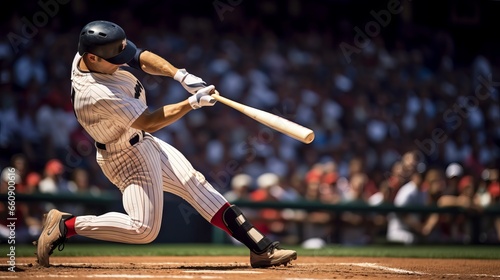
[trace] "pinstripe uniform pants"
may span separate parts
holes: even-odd
[[[191,164],[177,149],[150,134],[146,134],[143,140],[132,147],[115,152],[108,152],[100,149],[97,155],[97,161],[107,178],[121,190],[123,205],[126,213],[111,212],[98,216],[93,215],[76,217],[75,228],[77,234],[94,239],[124,243],[142,244],[152,242],[157,236],[160,230],[163,210],[163,192],[168,192],[179,196],[189,203],[209,222],[227,200],[207,182],[202,174],[195,170]]]

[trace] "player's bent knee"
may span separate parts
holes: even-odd
[[[135,239],[137,244],[147,244],[152,242],[156,239],[158,235],[160,230],[159,226],[153,226],[149,225],[143,224],[134,231],[137,233],[134,238]]]
[[[155,240],[158,235],[157,234],[155,235],[146,236],[143,238],[139,238],[137,239],[137,243],[135,244],[147,244],[151,243]]]
[[[135,239],[137,244],[147,244],[152,242],[157,238],[159,231],[147,230],[142,233],[137,235]]]

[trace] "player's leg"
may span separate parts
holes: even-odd
[[[278,247],[279,242],[273,242],[257,230],[246,218],[239,208],[234,205],[230,205],[227,201],[205,178],[200,172],[196,171],[188,160],[176,149],[170,145],[158,139],[157,141],[163,151],[161,156],[163,175],[163,187],[164,191],[172,193],[181,197],[191,205],[208,221],[212,224],[222,229],[239,241],[247,246],[251,251],[251,263],[253,267],[265,267],[275,265],[285,264],[296,258],[296,252],[291,250],[284,250]]]
[[[56,247],[63,243],[68,238],[76,234],[94,239],[114,242],[140,244],[152,242],[158,234],[160,229],[163,210],[163,201],[162,178],[159,151],[156,144],[146,139],[133,149],[111,156],[104,161],[100,161],[103,171],[108,178],[122,190],[122,196],[123,206],[127,214],[112,212],[97,216],[92,215],[75,217],[68,213],[63,213],[54,209],[48,213],[44,222],[44,227],[37,244],[37,253],[39,265],[49,266],[49,256]],[[146,140],[151,142],[145,144]]]

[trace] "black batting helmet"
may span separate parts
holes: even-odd
[[[97,21],[93,21],[84,26],[79,36],[78,52],[81,56],[85,53],[90,53],[98,56],[113,64],[121,65],[127,63],[133,59],[137,49],[135,45],[130,41],[126,39],[126,35],[123,29],[118,25],[108,21],[99,20]]]

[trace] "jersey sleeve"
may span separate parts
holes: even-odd
[[[147,109],[147,105],[143,103],[140,99],[135,98],[126,96],[119,97],[117,96],[112,95],[108,96],[104,96],[97,100],[95,104],[98,113],[104,118],[112,121],[116,121],[120,125],[124,127],[130,127],[137,118]]]

